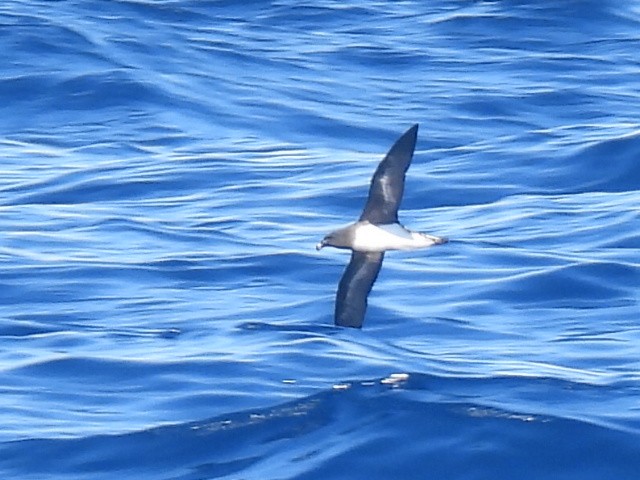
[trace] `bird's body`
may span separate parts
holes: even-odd
[[[336,301],[335,318],[336,325],[360,328],[363,322],[367,304],[367,297],[380,270],[385,250],[408,250],[428,247],[447,242],[446,238],[434,236],[408,230],[398,222],[397,212],[403,195],[405,175],[412,158],[417,137],[417,123],[401,136],[396,142],[379,165],[372,179],[368,199],[361,216],[357,222],[329,234],[316,246],[318,250],[326,246],[353,250],[351,260],[339,284]]]
[[[356,251],[367,252],[383,252],[389,250],[408,250],[427,247],[432,245],[438,241],[438,238],[417,232],[410,231],[398,223],[377,225],[367,222],[358,222],[355,233],[352,249]]]

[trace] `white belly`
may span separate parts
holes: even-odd
[[[356,229],[353,244],[353,250],[367,252],[380,252],[388,250],[407,250],[428,247],[437,243],[437,237],[433,237],[419,233],[409,231],[397,223],[393,224],[380,225],[366,224],[360,226]]]

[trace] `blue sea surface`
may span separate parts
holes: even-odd
[[[0,473],[1,479],[93,479],[638,479],[640,474],[640,1],[497,1],[89,0],[5,0],[0,5]],[[372,293],[363,330],[333,327],[334,293],[349,257],[344,251],[313,248],[326,233],[359,218],[373,171],[395,139],[415,122],[420,124],[417,148],[408,176],[400,218],[409,228],[451,238],[449,244],[426,250],[388,253]]]

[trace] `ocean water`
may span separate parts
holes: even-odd
[[[130,479],[638,479],[640,468],[640,1],[367,1],[5,0],[0,5],[0,472],[2,479]],[[326,233],[359,217],[374,168],[395,139],[413,123],[420,123],[417,149],[407,182],[400,220],[413,229],[450,237],[451,243],[430,250],[387,253],[362,330],[335,328],[332,320],[335,289],[349,257],[345,252],[313,249]]]

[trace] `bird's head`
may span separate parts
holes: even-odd
[[[337,230],[325,236],[316,246],[316,250],[319,250],[326,246],[331,246],[337,248],[351,248],[352,236],[352,231],[350,227]]]
[[[316,250],[318,251],[320,250],[327,245],[327,237],[326,237],[318,243],[316,245]]]

